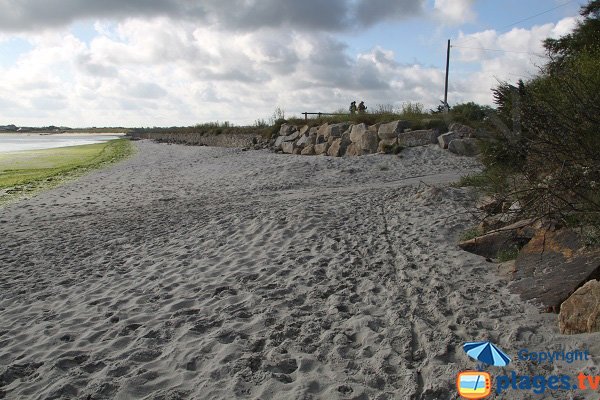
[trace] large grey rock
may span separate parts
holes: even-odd
[[[449,144],[452,140],[459,139],[463,138],[460,133],[452,131],[446,133],[439,136],[438,139],[438,143],[442,149],[448,149]]]
[[[307,131],[307,133],[301,136],[296,143],[296,146],[302,148],[310,144],[315,144],[316,142],[316,135],[310,136]]]
[[[294,143],[292,142],[283,142],[281,146],[283,152],[288,154],[292,154],[294,150]]]
[[[346,151],[346,156],[358,156],[363,155],[363,153],[361,149],[359,148],[358,144],[354,143],[350,143]]]
[[[369,129],[364,134],[360,142],[358,143],[359,147],[363,154],[373,154],[377,152],[379,142],[377,132]]]
[[[470,138],[463,139],[454,139],[449,143],[448,150],[455,154],[463,156],[468,156],[470,157],[478,155],[481,151],[480,146],[480,142],[478,139]]]
[[[412,147],[428,145],[436,142],[438,134],[438,130],[417,130],[415,131],[405,132],[398,135],[398,142],[400,146],[407,147]]]
[[[363,135],[368,131],[368,128],[366,124],[362,123],[360,124],[352,125],[351,128],[350,136],[350,140],[354,143],[359,143],[362,139]]]
[[[343,139],[339,138],[338,139],[334,139],[332,143],[327,152],[328,155],[333,157],[337,157],[341,156],[342,153],[341,149],[342,145],[342,140]]]
[[[448,127],[450,132],[451,131],[452,131],[457,133],[461,135],[461,137],[466,138],[470,138],[475,137],[475,129],[472,128],[466,125],[465,125],[458,123],[453,123]]]
[[[591,280],[578,289],[561,305],[559,317],[559,326],[561,334],[572,334],[600,332],[600,282],[597,280]]]
[[[509,288],[520,295],[524,300],[532,300],[540,304],[544,309],[557,311],[561,304],[582,285],[589,280],[600,278],[600,249],[586,247],[585,242],[578,233],[568,228],[553,230],[540,229],[527,245],[520,252],[516,260],[515,280],[509,284]]]
[[[274,147],[276,150],[280,150],[283,142],[284,142],[284,136],[278,136],[276,140],[275,139]]]
[[[285,123],[281,125],[279,133],[280,136],[287,136],[298,130],[296,126]]]
[[[304,125],[303,127],[299,129],[300,135],[304,135],[308,134],[309,130],[310,132],[310,127],[308,125]]]
[[[317,127],[317,133],[316,131],[317,137],[316,142],[317,144],[324,143],[328,141],[328,127],[330,126],[326,123]]]
[[[289,134],[290,135],[283,136],[283,141],[286,142],[292,142],[296,140],[300,137],[300,133],[299,131],[295,131]]]
[[[341,138],[335,139],[334,140],[328,150],[328,155],[335,157],[340,157],[346,154],[347,149],[351,142],[349,136],[349,132],[344,134]]]
[[[364,123],[356,125],[353,125],[349,135],[350,141],[355,145],[351,152],[356,154],[352,155],[358,155],[358,153],[365,154],[371,154],[376,152],[378,147],[378,140],[377,131],[371,127],[367,127]]]
[[[317,144],[314,146],[314,150],[316,155],[321,155],[326,154],[329,147],[329,145],[326,141],[325,143],[321,143]]]
[[[347,130],[350,125],[349,123],[336,123],[338,124],[333,124],[329,125],[325,131],[325,137],[326,139],[335,138],[340,138]]]
[[[380,125],[378,131],[378,137],[383,140],[394,139],[398,137],[398,134],[402,133],[405,129],[410,127],[410,123],[407,121],[403,121],[400,120]]]

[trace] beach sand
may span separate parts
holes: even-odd
[[[350,158],[288,156],[259,151],[159,144],[141,140],[135,157],[27,200],[0,209],[0,398],[157,399],[456,399],[455,378],[459,371],[477,368],[460,347],[465,341],[491,340],[514,358],[509,369],[490,369],[491,373],[557,374],[599,370],[597,361],[537,365],[516,359],[521,348],[539,351],[588,348],[598,361],[600,335],[561,336],[558,332],[555,314],[543,314],[508,291],[493,264],[457,248],[459,235],[473,224],[473,197],[468,190],[449,187],[449,183],[480,167],[473,159],[457,157],[434,146],[404,150],[402,157],[378,155]],[[539,398],[595,398],[598,392],[547,392]],[[532,391],[510,391],[510,399],[531,398]]]

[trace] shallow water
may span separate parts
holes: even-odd
[[[0,137],[0,153],[14,152],[19,151],[36,150],[74,146],[99,143],[119,138],[119,136],[93,135],[71,135],[67,136],[57,135],[18,134],[17,134],[2,134]]]

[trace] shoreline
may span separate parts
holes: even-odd
[[[449,182],[481,169],[476,160],[455,156],[433,146],[405,149],[399,156],[379,155],[349,158],[307,157],[234,149],[158,144],[143,140],[135,142],[136,156],[4,209],[0,229],[0,264],[0,317],[2,321],[0,371],[10,377],[0,389],[8,396],[120,398],[339,398],[453,398],[457,372],[477,367],[460,348],[465,341],[491,340],[514,357],[510,369],[521,375],[548,374],[547,365],[517,362],[518,350],[589,349],[592,356],[600,353],[600,334],[565,336],[558,334],[554,315],[539,313],[536,307],[511,294],[491,263],[457,248],[458,237],[474,221],[468,212],[474,201],[469,190],[452,187]],[[566,375],[599,368],[593,359],[573,365],[558,360],[553,366]],[[530,398],[528,391],[505,391],[512,400]]]
[[[4,204],[17,201],[32,196],[45,190],[51,189],[71,180],[75,179],[92,170],[105,167],[112,163],[117,162],[133,154],[133,146],[128,142],[123,142],[121,138],[104,142],[41,149],[0,152],[0,207]]]
[[[44,132],[0,132],[0,136],[12,136],[16,135],[31,136],[59,136],[57,137],[82,136],[90,135],[97,136],[126,136],[126,134],[121,132],[109,133],[111,132],[98,132],[100,133],[92,132],[84,132],[64,132],[60,133]]]

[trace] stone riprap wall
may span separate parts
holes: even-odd
[[[271,143],[274,150],[289,154],[306,155],[326,155],[335,157],[346,156],[356,156],[379,153],[397,153],[401,148],[438,144],[443,148],[460,155],[473,156],[479,153],[479,138],[482,134],[467,126],[458,124],[452,124],[449,131],[442,134],[436,129],[426,130],[411,130],[411,122],[399,120],[393,122],[368,126],[364,123],[358,124],[345,123],[327,124],[316,127],[310,127],[306,125],[302,127],[288,124],[283,124],[280,129],[279,134]]]
[[[217,134],[195,133],[162,133],[153,132],[151,133],[143,133],[133,136],[134,138],[149,139],[165,143],[181,144],[205,146],[237,148],[268,148],[268,142],[259,133],[225,133]]]

